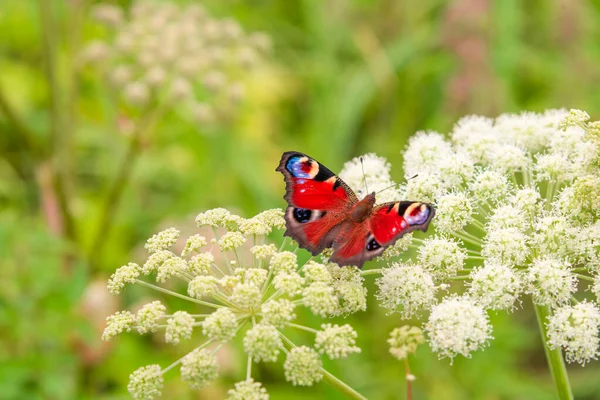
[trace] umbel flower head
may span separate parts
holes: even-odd
[[[107,41],[96,40],[89,42],[80,56],[81,61],[98,66],[106,73],[106,79],[129,107],[141,109],[158,102],[164,105],[177,105],[178,109],[202,123],[217,122],[234,114],[244,97],[244,77],[259,64],[270,51],[271,43],[269,36],[259,32],[247,33],[235,19],[219,19],[212,17],[198,4],[180,5],[170,2],[146,0],[136,0],[127,11],[110,4],[98,4],[92,8],[92,16],[107,27],[108,37]]]
[[[376,282],[379,288],[377,296],[385,308],[406,318],[419,314],[430,314],[424,328],[430,347],[441,357],[470,356],[472,352],[487,346],[493,332],[487,314],[492,310],[511,310],[532,300],[536,309],[550,315],[544,326],[548,330],[549,348],[564,348],[567,361],[584,364],[599,354],[598,268],[600,260],[600,224],[598,220],[600,207],[600,124],[590,122],[587,114],[580,111],[549,110],[543,113],[506,114],[494,119],[472,116],[461,119],[447,138],[436,132],[421,132],[411,138],[404,154],[404,169],[410,174],[419,174],[424,179],[411,179],[402,187],[404,200],[423,200],[426,195],[436,204],[435,237],[424,240],[412,239],[418,250],[417,262],[394,263],[385,268]],[[596,297],[594,303],[579,300],[578,288],[585,289],[587,283]]]
[[[103,338],[107,341],[124,332],[164,334],[168,343],[194,342],[198,346],[182,359],[165,368],[155,365],[143,367],[132,374],[129,388],[134,398],[153,399],[160,394],[165,372],[179,366],[183,380],[196,389],[208,385],[219,375],[216,354],[224,343],[239,337],[248,360],[246,378],[229,391],[230,398],[267,398],[266,388],[252,379],[252,365],[259,362],[283,363],[283,376],[295,386],[308,386],[332,376],[323,369],[322,357],[339,359],[360,351],[355,330],[348,324],[322,323],[319,329],[298,324],[296,317],[301,309],[322,318],[343,316],[367,309],[364,277],[375,275],[379,305],[403,318],[425,317],[422,327],[398,328],[389,337],[391,355],[406,360],[424,339],[440,358],[467,357],[489,345],[494,335],[489,313],[513,310],[532,301],[538,315],[549,315],[542,323],[548,348],[564,350],[568,362],[588,363],[599,355],[600,296],[600,123],[590,123],[587,114],[578,111],[550,110],[543,113],[506,114],[494,119],[470,116],[458,121],[448,138],[436,132],[420,132],[411,139],[405,151],[405,171],[419,175],[392,192],[393,198],[378,201],[402,199],[433,202],[437,210],[433,234],[423,240],[408,234],[385,252],[379,261],[399,256],[408,248],[416,249],[415,260],[397,259],[380,269],[373,268],[362,271],[328,262],[328,251],[303,263],[299,261],[301,252],[285,243],[279,248],[265,241],[265,235],[285,227],[282,210],[268,210],[246,220],[221,208],[200,213],[195,222],[215,235],[210,239],[197,234],[182,239],[174,228],[156,234],[147,242],[148,260],[124,265],[111,276],[107,288],[116,295],[133,283],[187,300],[190,306],[184,310],[170,310],[158,300],[147,304],[136,313],[124,310],[108,318]],[[363,158],[369,188],[391,186],[390,164],[379,156],[367,155]],[[363,185],[356,172],[360,162],[357,158],[347,163],[340,175],[357,192]],[[296,346],[286,335],[289,328],[311,333],[313,339]],[[587,284],[594,301],[582,300]],[[164,287],[177,288],[173,280],[183,285],[178,293]],[[184,251],[175,253],[178,241]]]
[[[207,238],[197,234],[181,239],[178,229],[170,228],[152,236],[145,245],[149,257],[141,265],[130,263],[118,269],[109,280],[108,287],[112,294],[119,294],[130,285],[139,285],[189,301],[190,306],[184,310],[170,310],[158,300],[146,304],[135,313],[122,311],[108,317],[103,339],[110,340],[124,332],[164,334],[165,341],[174,345],[192,341],[198,345],[194,350],[169,366],[162,368],[156,365],[142,367],[131,375],[130,392],[135,399],[153,399],[160,395],[165,373],[179,366],[182,380],[197,389],[210,385],[220,374],[216,355],[222,345],[240,336],[248,359],[246,381],[238,382],[229,393],[230,399],[247,398],[265,399],[269,397],[262,383],[252,380],[252,367],[255,362],[282,363],[285,378],[294,385],[309,386],[324,378],[321,358],[340,359],[361,351],[356,345],[357,334],[350,325],[322,324],[320,330],[296,323],[297,310],[303,308],[323,318],[351,314],[366,309],[366,292],[359,269],[311,260],[305,263],[299,262],[297,254],[284,243],[280,249],[266,242],[265,235],[284,226],[282,210],[267,210],[247,220],[224,209],[215,209],[199,214],[196,219],[197,225],[215,236]],[[298,330],[312,336],[305,345],[297,346],[287,337],[289,330]],[[176,253],[178,240],[183,250]],[[176,293],[170,288],[181,288]],[[168,284],[170,289],[158,284]]]

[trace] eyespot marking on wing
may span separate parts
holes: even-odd
[[[309,222],[311,218],[312,212],[311,210],[298,208],[294,208],[293,212],[293,216],[296,221],[300,223],[305,223]]]
[[[369,251],[374,251],[381,248],[381,245],[374,239],[376,238],[371,238],[371,240],[368,240],[366,247],[366,250]]]
[[[418,225],[422,224],[426,222],[429,216],[429,209],[426,204],[422,203],[412,203],[405,209],[402,216],[406,222],[410,225]]]
[[[289,158],[286,164],[286,168],[294,178],[308,178],[312,179],[318,174],[319,170],[319,166],[317,162],[305,156],[301,156],[297,155]]]

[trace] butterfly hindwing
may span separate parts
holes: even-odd
[[[300,247],[307,249],[314,255],[319,254],[325,247],[331,247],[340,229],[340,224],[344,221],[347,209],[357,201],[356,195],[341,179],[320,163],[304,154],[297,152],[285,152],[276,171],[283,172],[286,184],[286,193],[284,197],[289,206],[286,211],[286,230],[285,235],[291,237],[299,243]]]

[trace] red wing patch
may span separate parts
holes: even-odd
[[[425,203],[405,201],[400,202],[386,203],[375,207],[372,217],[370,219],[370,227],[375,239],[380,245],[385,246],[392,244],[406,233],[416,230],[426,231],[431,220],[435,214],[435,209],[430,205]]]
[[[315,210],[344,210],[349,205],[348,195],[341,185],[334,188],[337,177],[332,177],[327,180],[322,182],[310,179],[300,178],[292,178],[291,202],[295,207]]]

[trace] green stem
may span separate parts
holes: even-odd
[[[13,129],[8,129],[6,134],[14,134],[14,139],[22,141],[25,148],[32,154],[34,159],[41,158],[43,150],[41,145],[37,139],[35,134],[16,111],[6,96],[1,85],[0,87],[0,111],[4,116]]]
[[[153,112],[149,112],[146,117],[140,121],[130,140],[129,145],[121,164],[117,172],[115,179],[109,189],[102,205],[96,231],[90,247],[89,256],[90,263],[93,267],[97,267],[102,260],[102,252],[105,245],[114,221],[114,216],[118,207],[120,200],[133,172],[134,165],[140,153],[141,147],[141,139],[154,124],[160,113],[156,108]]]
[[[309,332],[314,333],[312,334],[317,334],[319,331],[312,328],[301,325],[296,324],[292,323],[288,323],[288,326],[291,327]]]
[[[548,347],[548,341],[547,328],[545,322],[550,314],[550,310],[548,306],[535,305],[536,314],[539,326],[542,336],[543,344],[549,368],[560,400],[572,400],[573,397],[566,368],[560,347],[552,350]]]
[[[214,308],[219,308],[223,306],[207,302],[183,295],[178,293],[144,281],[137,279],[136,278],[135,283],[136,283],[153,289],[179,298],[195,303],[209,307]]]
[[[246,380],[250,380],[251,379],[252,363],[252,358],[250,355],[248,356],[247,365]]]
[[[476,227],[483,232],[486,232],[486,228],[484,224],[480,221],[474,218],[471,220],[471,224]]]
[[[382,269],[371,269],[369,270],[364,270],[360,272],[361,276],[373,275],[382,273]]]
[[[43,0],[39,0],[39,8],[42,29],[44,69],[49,88],[50,98],[50,141],[49,145],[53,175],[54,190],[61,214],[63,234],[74,242],[76,238],[75,221],[69,204],[68,187],[66,181],[67,175],[64,161],[69,157],[66,153],[65,142],[66,123],[65,106],[60,79],[57,72],[56,59],[58,54],[59,40],[59,33],[55,18],[54,3]]]
[[[590,282],[595,282],[595,279],[591,277],[581,274],[575,274],[577,278]]]
[[[452,235],[464,241],[473,245],[481,248],[482,244],[481,240],[477,238],[471,237],[470,236],[472,235],[465,234],[467,233],[463,231],[461,232],[455,231],[457,232],[452,232]]]
[[[324,380],[337,390],[351,398],[361,400],[367,400],[367,398],[363,396],[355,390],[335,376],[323,368],[321,368],[321,372],[322,372],[324,376]]]
[[[172,364],[161,370],[161,374],[165,375],[164,374],[178,365],[181,364],[182,361],[189,353],[186,354],[179,359],[172,363]],[[213,342],[209,340],[196,348],[196,349],[193,350],[202,349],[206,347],[212,343]]]
[[[337,390],[351,398],[361,400],[367,400],[367,399],[347,384],[339,379],[329,372],[322,367],[320,369],[324,376],[324,380]],[[291,349],[296,347],[294,343],[281,332],[279,332],[281,338],[287,348]]]

